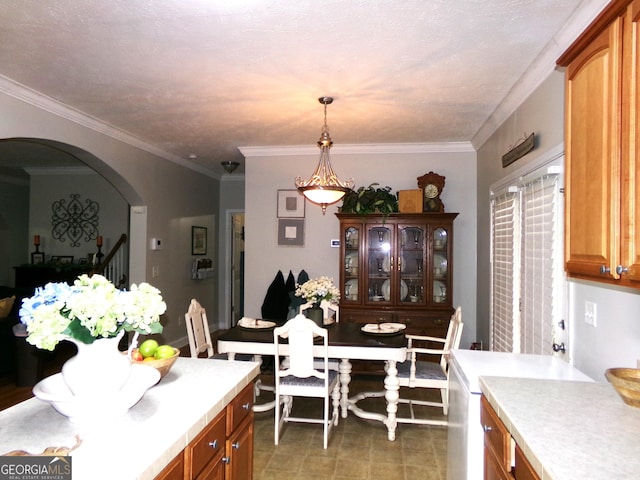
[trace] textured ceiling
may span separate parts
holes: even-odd
[[[242,160],[238,146],[314,145],[322,124],[322,107],[316,99],[326,94],[337,98],[327,113],[334,144],[412,143],[472,141],[502,101],[580,6],[605,2],[590,0],[297,0],[0,0],[0,75],[36,91],[129,134],[173,156],[192,161],[216,173],[222,173],[219,163],[224,160]],[[7,157],[8,146],[0,144],[0,167]]]

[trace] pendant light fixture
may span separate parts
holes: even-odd
[[[320,138],[317,143],[321,151],[318,165],[309,179],[305,181],[300,177],[296,177],[296,187],[302,194],[312,202],[318,204],[322,207],[322,213],[325,214],[327,205],[332,204],[340,200],[347,192],[351,191],[354,184],[354,180],[350,179],[345,182],[341,182],[331,167],[330,158],[330,149],[333,143],[328,130],[327,121],[327,106],[333,102],[333,97],[321,97],[317,100],[324,105],[324,124]]]

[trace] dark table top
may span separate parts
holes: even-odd
[[[327,327],[329,335],[328,340],[329,345],[336,346],[377,347],[385,346],[383,347],[401,348],[407,346],[407,339],[403,333],[395,335],[386,335],[368,334],[361,331],[362,324],[346,322],[340,322]],[[270,343],[273,342],[273,329],[256,330],[254,329],[244,329],[238,326],[235,326],[217,338],[220,341]]]

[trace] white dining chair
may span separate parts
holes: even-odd
[[[206,358],[213,359],[227,360],[229,355],[223,354],[216,354],[212,343],[206,311],[196,299],[192,299],[185,315],[185,321],[189,343],[191,358],[201,358],[202,354],[206,352]],[[254,398],[259,397],[261,390],[268,391],[274,391],[274,387],[263,383],[258,377],[254,383]],[[255,356],[248,354],[236,354],[234,359],[240,361],[255,361]],[[270,401],[265,404],[254,404],[254,411],[263,411],[271,408]]]
[[[311,320],[299,314],[284,325],[274,329],[274,344],[276,355],[288,355],[289,361],[286,365],[280,364],[275,364],[275,394],[276,405],[274,431],[274,444],[278,445],[282,428],[285,422],[318,423],[323,425],[323,447],[327,449],[329,434],[332,427],[338,424],[339,412],[340,392],[337,372],[328,368],[329,361],[328,354],[328,335],[327,330],[318,326]],[[312,397],[324,399],[323,418],[315,418],[292,416],[293,397]],[[314,368],[314,335],[322,338],[321,346],[324,368],[318,369]],[[285,337],[287,341],[288,352],[284,350],[281,341]],[[329,416],[330,396],[333,404],[332,415]]]
[[[407,361],[397,364],[398,376],[400,387],[431,389],[436,389],[440,391],[441,401],[431,401],[402,398],[402,389],[399,403],[409,404],[410,417],[397,417],[398,422],[425,425],[448,425],[447,420],[441,420],[426,418],[420,418],[416,416],[414,406],[441,407],[444,415],[448,415],[449,395],[449,353],[454,349],[459,348],[463,327],[461,307],[457,307],[450,320],[447,334],[445,338],[407,334],[408,344],[407,352],[409,357]],[[416,346],[417,341],[439,344],[443,345],[439,348],[424,348]],[[439,362],[435,362],[417,359],[419,354],[428,355],[437,355]]]
[[[339,306],[326,300],[321,300],[320,307],[323,311],[323,316],[325,327],[339,322]],[[338,371],[340,362],[338,359],[329,359],[329,369]],[[313,302],[308,302],[299,306],[299,313],[304,315],[305,310],[313,306]],[[322,368],[322,359],[315,358],[314,361],[314,368]]]

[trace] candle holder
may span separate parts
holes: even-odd
[[[101,251],[102,247],[102,245],[97,245],[97,248],[98,250],[95,256],[96,258],[96,264],[99,265],[102,263],[102,257],[104,257],[104,255]]]

